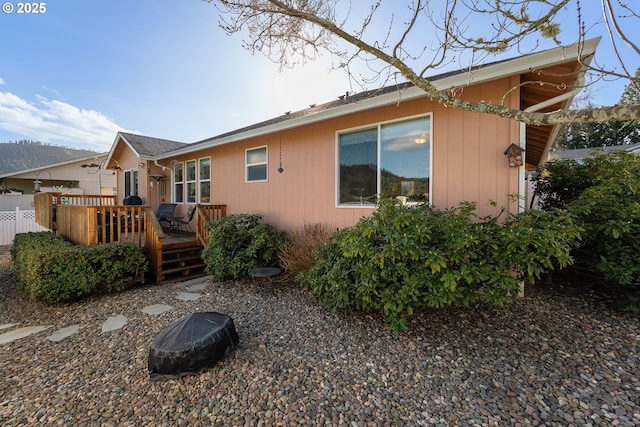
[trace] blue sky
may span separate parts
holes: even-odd
[[[229,37],[217,26],[218,13],[214,5],[198,0],[51,0],[45,2],[47,12],[39,14],[0,13],[0,142],[32,139],[56,145],[108,151],[118,130],[187,142],[193,142],[317,103],[329,101],[351,89],[346,73],[339,71],[329,72],[330,58],[290,70],[278,71],[278,66],[260,54],[253,55],[241,47],[241,35]],[[596,90],[597,101],[603,104],[616,102],[625,83],[608,83],[605,89]],[[589,1],[587,7],[599,8],[599,2]],[[631,64],[632,73],[640,64],[636,62]],[[16,8],[18,2],[8,2]]]

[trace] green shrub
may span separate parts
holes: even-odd
[[[497,217],[478,217],[473,204],[463,204],[458,209],[436,210],[426,205],[407,207],[394,201],[384,200],[370,217],[363,218],[353,227],[338,231],[319,251],[317,263],[306,273],[300,275],[301,282],[310,287],[314,296],[321,304],[334,310],[349,308],[382,310],[395,331],[408,329],[407,317],[418,307],[440,307],[454,305],[465,305],[481,299],[501,306],[518,291],[522,280],[532,281],[556,265],[564,266],[571,262],[570,248],[579,236],[579,230],[570,215],[562,211],[545,212],[531,211],[507,218],[501,225]]]
[[[41,256],[59,248],[65,248],[73,246],[59,236],[50,232],[29,232],[16,234],[12,245],[11,252],[12,259],[16,267],[17,283],[17,288],[29,296],[30,292],[30,287],[37,279]]]
[[[549,199],[546,192],[548,188],[568,187],[558,198],[559,202],[565,205],[570,212],[576,216],[584,229],[582,244],[572,252],[576,267],[588,272],[592,277],[604,279],[604,292],[621,291],[627,300],[628,308],[638,311],[640,307],[637,302],[640,297],[640,156],[625,152],[614,152],[607,154],[599,154],[580,163],[562,160],[552,162],[546,166],[551,171],[539,185],[542,199]],[[587,177],[576,183],[575,178],[567,175]]]
[[[147,260],[138,247],[132,244],[120,243],[101,245],[86,248],[74,246],[55,234],[44,232],[40,233],[25,233],[16,235],[11,251],[16,267],[19,289],[32,300],[48,304],[77,300],[94,293],[103,292],[119,292],[143,281],[147,266]]]
[[[39,254],[36,258],[38,270],[34,282],[30,284],[28,295],[32,300],[47,304],[78,300],[89,295],[94,292],[98,279],[96,272],[92,270],[91,265],[86,256],[87,252],[77,247],[64,247]]]
[[[139,283],[143,283],[146,271],[148,270],[148,260],[137,246],[127,243],[115,243],[111,244],[103,244],[91,247],[85,249],[87,258],[97,277],[96,292],[116,293],[129,289]]]
[[[228,278],[235,278],[249,275],[252,269],[259,267],[273,266],[277,264],[277,256],[278,250],[283,241],[283,233],[272,225],[260,223],[261,215],[255,214],[236,214],[226,216],[219,220],[207,223],[206,227],[209,233],[209,243],[202,253],[202,257],[206,265],[206,272],[212,275],[217,280],[224,280]]]

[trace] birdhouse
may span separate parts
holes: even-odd
[[[515,167],[523,165],[523,156],[522,154],[525,150],[517,144],[512,143],[503,153],[507,156],[509,167]]]

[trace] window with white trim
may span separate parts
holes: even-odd
[[[206,204],[210,203],[211,199],[211,157],[199,159],[198,171],[199,173],[198,177],[199,179],[199,203]]]
[[[138,169],[133,169],[124,172],[124,192],[125,197],[133,195],[138,195]]]
[[[366,128],[338,133],[338,167],[337,204],[342,206],[365,205],[370,206],[375,204],[378,197],[395,197],[406,203],[430,202],[431,150],[431,116],[422,116],[406,120],[383,123]]]
[[[268,177],[267,171],[268,159],[268,151],[267,146],[265,146],[245,150],[245,159],[246,171],[245,178],[246,182],[266,182]]]
[[[180,162],[174,167],[174,203],[184,203],[184,163]]]
[[[196,193],[197,189],[196,176],[196,160],[190,160],[185,162],[185,169],[186,191],[186,203],[196,203]]]

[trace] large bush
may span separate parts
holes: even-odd
[[[278,250],[283,241],[283,233],[273,225],[260,223],[262,216],[257,214],[234,214],[223,217],[219,220],[207,223],[206,227],[209,234],[209,243],[202,253],[202,257],[206,265],[206,272],[212,275],[217,280],[224,280],[230,278],[236,278],[249,275],[252,269],[260,267],[275,266],[277,262],[277,256]]]
[[[137,246],[125,243],[106,244],[86,248],[74,246],[53,233],[42,232],[17,234],[11,252],[16,266],[19,289],[32,300],[48,304],[77,300],[91,294],[107,292],[118,292],[143,282],[148,263],[146,258]]]
[[[625,152],[615,152],[607,154],[598,154],[579,163],[562,159],[545,165],[544,178],[537,186],[544,208],[549,207],[548,200],[557,200],[557,204],[562,204],[577,217],[584,229],[582,244],[573,251],[576,266],[593,277],[604,279],[608,289],[621,290],[626,295],[629,309],[640,310],[639,297],[640,299],[640,156]],[[565,188],[564,192],[557,191],[558,188]]]
[[[506,218],[502,224],[497,217],[477,217],[474,204],[463,204],[458,209],[436,210],[426,205],[407,207],[393,201],[383,201],[371,216],[360,220],[355,226],[338,231],[319,251],[319,260],[313,268],[300,276],[302,283],[308,285],[320,303],[332,309],[356,308],[382,310],[395,331],[408,328],[407,317],[418,307],[440,307],[454,305],[465,305],[482,299],[501,306],[517,293],[522,280],[531,282],[545,271],[571,263],[570,249],[579,235],[579,230],[570,215],[562,211],[529,211],[523,214]]]

